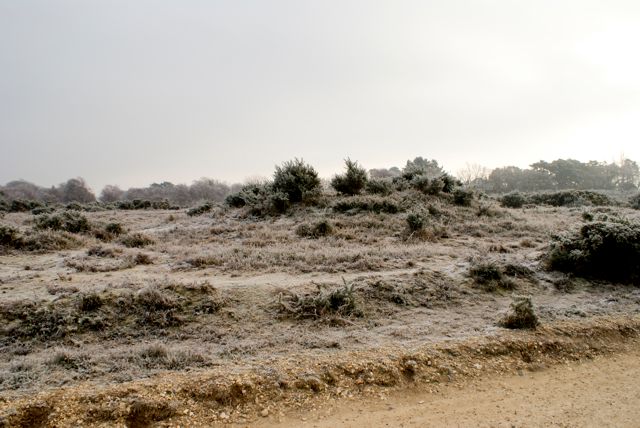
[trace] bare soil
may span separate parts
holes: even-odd
[[[597,356],[591,360],[561,364],[539,371],[521,371],[516,374],[477,379],[461,385],[443,387],[437,392],[420,389],[406,390],[381,398],[355,399],[329,404],[311,411],[295,412],[273,420],[260,421],[253,426],[260,427],[294,427],[305,426],[317,428],[328,427],[441,427],[445,426],[468,427],[547,427],[551,426],[574,427],[636,427],[640,418],[640,409],[637,404],[640,397],[640,348],[634,348],[620,354]]]

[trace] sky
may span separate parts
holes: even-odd
[[[275,165],[298,156],[313,165],[325,178],[341,171],[346,156],[369,168],[400,166],[416,156],[436,159],[451,173],[471,162],[491,168],[508,165],[524,167],[541,159],[618,160],[622,155],[640,162],[640,1],[543,0],[447,0],[437,1],[387,0],[227,0],[0,0],[0,183],[21,178],[47,187],[81,175],[96,192],[109,183],[125,188],[163,181],[187,183],[204,176],[236,183],[255,176],[271,176]]]

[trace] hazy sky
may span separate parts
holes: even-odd
[[[81,175],[98,192],[104,185],[139,186],[162,180],[188,183],[203,176],[238,182],[252,175],[271,175],[274,165],[297,156],[313,164],[324,177],[339,171],[347,155],[368,167],[402,166],[409,157],[421,156],[436,159],[453,173],[467,161],[493,167],[511,164],[524,167],[540,159],[616,160],[621,153],[640,162],[640,1],[534,0],[351,1],[185,0],[0,0],[0,184],[19,177],[47,186]]]

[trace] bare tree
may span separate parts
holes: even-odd
[[[481,165],[473,163],[466,163],[464,167],[457,171],[457,178],[461,180],[465,185],[470,185],[479,184],[479,182],[484,181],[489,177],[490,171],[489,169]]]

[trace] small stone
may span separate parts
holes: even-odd
[[[265,408],[266,409],[263,409],[260,413],[261,416],[263,417],[267,417],[269,414],[269,410]]]

